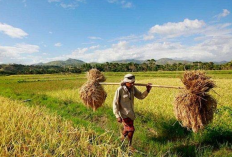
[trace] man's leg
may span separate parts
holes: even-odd
[[[124,120],[123,118],[123,122],[124,128],[123,133],[124,137],[128,136],[129,144],[131,147],[132,141],[132,140],[135,129],[134,130],[133,120],[132,120],[129,118],[125,118]]]
[[[132,144],[132,140],[134,132],[135,131],[132,131],[128,132],[129,145],[130,147]]]
[[[121,141],[123,142],[128,134],[128,131],[125,131],[123,128]]]

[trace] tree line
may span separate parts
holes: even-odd
[[[80,66],[79,67],[70,65],[71,66],[53,66],[31,65],[9,64],[4,64],[0,65],[0,74],[4,75],[21,74],[43,74],[64,73],[78,73],[85,72],[93,68],[96,68],[101,71],[108,72],[130,72],[151,71],[174,71],[195,70],[199,70],[197,69],[206,70],[232,70],[232,61],[228,62],[229,63],[219,65],[212,62],[193,62],[192,64],[176,63],[172,64],[158,65],[154,59],[153,59],[145,61],[141,64],[131,62],[129,63],[109,63],[111,62],[92,64],[86,63]]]
[[[195,70],[200,70],[198,69],[205,70],[232,70],[232,61],[225,64],[220,64],[222,65],[216,64],[215,64],[212,62],[194,62],[191,64],[177,63],[161,65],[156,64],[156,61],[153,59],[145,61],[141,64],[131,62],[129,63],[112,63],[108,62],[101,64],[94,64],[94,65],[86,63],[82,65],[81,69],[84,71],[87,71],[92,68],[96,68],[100,70],[100,71],[111,72],[130,72],[149,71],[176,71]]]
[[[9,65],[3,64],[5,65],[0,65],[0,75],[7,75],[24,74],[46,74],[63,73],[80,73],[82,72],[81,69],[75,66],[62,67],[58,66],[50,66],[34,65],[30,65],[12,64],[7,64]]]

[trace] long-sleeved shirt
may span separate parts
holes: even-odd
[[[138,98],[139,99],[144,99],[148,94],[147,90],[142,93],[135,87],[133,86],[130,91],[128,90],[126,86],[121,86],[116,90],[113,102],[113,112],[115,115],[117,119],[118,117],[125,118],[129,118],[133,120],[135,119],[134,104],[134,97]]]

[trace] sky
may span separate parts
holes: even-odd
[[[4,64],[13,63],[26,65],[57,60],[78,59],[88,63],[93,62],[98,62],[100,63],[128,59],[134,59],[141,60],[166,58],[195,61],[232,61],[232,0],[0,0],[0,64]]]

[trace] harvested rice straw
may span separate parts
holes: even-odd
[[[94,112],[97,108],[101,107],[105,100],[107,95],[105,91],[101,85],[100,86],[99,81],[105,81],[105,78],[103,74],[101,74],[101,72],[96,69],[92,69],[88,72],[87,77],[88,81],[85,84],[81,86],[80,91],[80,96],[84,103],[87,107],[91,107],[93,110]]]
[[[199,71],[186,71],[183,76],[182,81],[186,88],[180,92],[177,96],[174,103],[174,109],[177,120],[182,122],[182,126],[193,130],[193,132],[197,132],[202,129],[213,120],[213,115],[217,107],[217,103],[215,99],[207,93],[216,86],[210,78],[205,75],[205,72]],[[94,111],[98,108],[102,106],[106,98],[106,93],[99,82],[105,81],[105,77],[101,72],[96,69],[92,69],[88,72],[87,77],[88,81],[81,87],[80,92],[80,96],[86,106],[91,107]],[[183,89],[183,87],[162,86],[156,85],[151,85],[160,88],[170,88]],[[117,83],[101,83],[104,84],[113,84],[117,85]],[[147,85],[145,84],[137,84],[140,85]]]
[[[104,82],[106,79],[104,76],[99,70],[95,69],[91,69],[87,74],[87,77],[88,81],[100,82]]]
[[[205,72],[199,71],[186,71],[183,76],[182,81],[185,86],[185,89],[179,93],[175,100],[174,105],[175,117],[176,115],[177,120],[181,121],[181,122],[183,126],[193,130],[193,132],[197,132],[202,129],[213,120],[213,115],[216,109],[217,105],[217,103],[215,99],[207,93],[213,88],[215,87],[215,83],[208,77],[205,74]]]
[[[105,100],[107,95],[102,86],[101,85],[101,84],[110,85],[114,84],[115,85],[120,85],[120,83],[104,83],[104,82],[106,79],[102,73],[99,70],[95,69],[91,69],[87,74],[87,81],[85,84],[81,86],[80,91],[80,96],[84,103],[87,107],[91,107],[94,111],[98,108],[101,107]],[[181,89],[182,87],[167,86],[153,85],[151,86],[153,86],[161,88],[174,88]],[[148,84],[136,84],[134,85],[141,86],[145,86]]]

